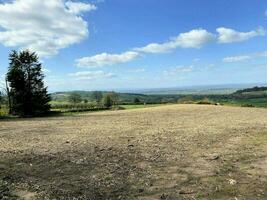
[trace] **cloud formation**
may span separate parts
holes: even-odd
[[[168,52],[179,47],[182,48],[200,48],[204,45],[214,40],[215,36],[211,33],[204,29],[195,29],[188,32],[182,33],[177,36],[170,39],[170,41],[161,44],[157,43],[152,43],[140,48],[135,48],[134,50],[147,53],[163,53]]]
[[[103,78],[110,78],[115,77],[115,74],[111,73],[107,73],[103,71],[81,71],[79,72],[75,72],[77,73],[68,74],[73,77],[74,77],[79,80],[89,80]]]
[[[226,43],[241,42],[250,39],[254,37],[260,36],[264,36],[266,35],[266,31],[262,28],[256,29],[258,30],[254,30],[247,32],[239,32],[233,29],[222,27],[218,28],[215,30],[219,33],[218,38],[218,42],[221,43]]]
[[[248,60],[252,58],[251,56],[247,55],[243,55],[241,56],[235,56],[227,57],[223,59],[223,62],[227,62],[231,63],[234,62],[238,62]]]
[[[67,0],[66,5],[68,8],[69,12],[76,14],[78,14],[84,12],[92,11],[97,9],[97,7],[95,5],[87,3],[77,2],[68,1]]]
[[[248,60],[251,60],[257,58],[263,57],[267,57],[267,51],[262,52],[252,53],[247,55],[243,55],[231,56],[223,58],[223,62],[233,63],[234,62],[240,62]]]
[[[262,28],[255,30],[247,32],[240,32],[233,29],[221,27],[216,29],[218,34],[211,33],[204,29],[194,29],[188,32],[182,33],[175,37],[170,38],[168,42],[162,43],[151,43],[145,46],[137,48],[133,48],[132,50],[124,52],[120,54],[113,54],[103,53],[92,56],[84,57],[76,60],[77,67],[99,67],[111,65],[128,62],[133,60],[139,56],[144,54],[151,53],[155,54],[171,52],[173,50],[179,48],[193,48],[198,49],[211,42],[218,43],[228,43],[241,42],[252,38],[258,36],[263,36],[267,34],[267,32]],[[232,62],[250,59],[246,56],[240,56],[238,57],[233,57],[225,58],[224,62]]]
[[[70,1],[66,2],[63,0],[15,0],[9,3],[0,3],[0,28],[2,29],[0,32],[0,43],[7,47],[13,47],[35,51],[39,54],[40,57],[48,57],[57,54],[59,50],[80,42],[89,36],[89,34],[87,22],[81,18],[81,13],[91,11],[96,9],[96,6],[87,3],[75,2]]]
[[[81,58],[76,60],[77,66],[80,67],[86,67],[90,68],[97,67],[101,67],[107,65],[111,65],[128,62],[138,57],[139,53],[132,51],[128,51],[121,54],[113,54],[103,53],[92,56],[86,57]]]

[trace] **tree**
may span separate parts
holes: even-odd
[[[103,97],[102,92],[98,91],[94,91],[93,93],[92,91],[92,98],[98,103],[96,104],[100,104],[101,101]]]
[[[141,102],[139,98],[136,97],[134,100],[134,103],[137,104]]]
[[[119,102],[119,95],[115,92],[109,92],[108,95],[110,96],[112,103],[115,107],[116,104],[117,106]]]
[[[47,91],[47,87],[44,86],[44,75],[42,71],[42,66],[36,53],[27,50],[19,52],[15,51],[12,51],[9,56],[10,61],[8,71],[6,77],[7,83],[8,95],[10,98],[10,108],[11,114],[22,116],[28,116],[39,115],[48,112],[50,108],[49,102],[51,98]]]
[[[73,92],[73,94],[72,92],[68,98],[69,102],[72,103],[76,103],[74,104],[82,102],[82,99],[80,94],[75,92]]]
[[[103,104],[106,108],[110,108],[112,105],[113,104],[110,94],[106,94],[103,99]]]
[[[0,90],[0,107],[1,105],[1,104],[3,100],[3,94]]]

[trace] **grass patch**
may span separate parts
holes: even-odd
[[[5,200],[13,200],[18,199],[16,198],[18,197],[13,194],[12,193],[10,189],[10,184],[6,181],[4,179],[0,179],[0,199]]]

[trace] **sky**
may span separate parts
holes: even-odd
[[[161,88],[208,85],[255,83],[267,83],[267,0],[261,0],[152,0],[22,0],[0,0],[0,78],[3,82],[8,65],[8,56],[11,50],[22,50],[27,49],[37,52],[43,65],[43,71],[45,75],[45,83],[51,91],[92,90]]]

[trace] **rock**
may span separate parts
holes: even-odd
[[[237,184],[237,181],[233,179],[229,179],[228,181],[230,185],[234,185]]]
[[[220,155],[215,153],[207,156],[208,157],[207,160],[216,160],[220,158]]]
[[[79,165],[84,164],[88,164],[88,161],[87,163],[86,158],[82,158],[84,159],[80,159],[74,162],[75,164]]]

